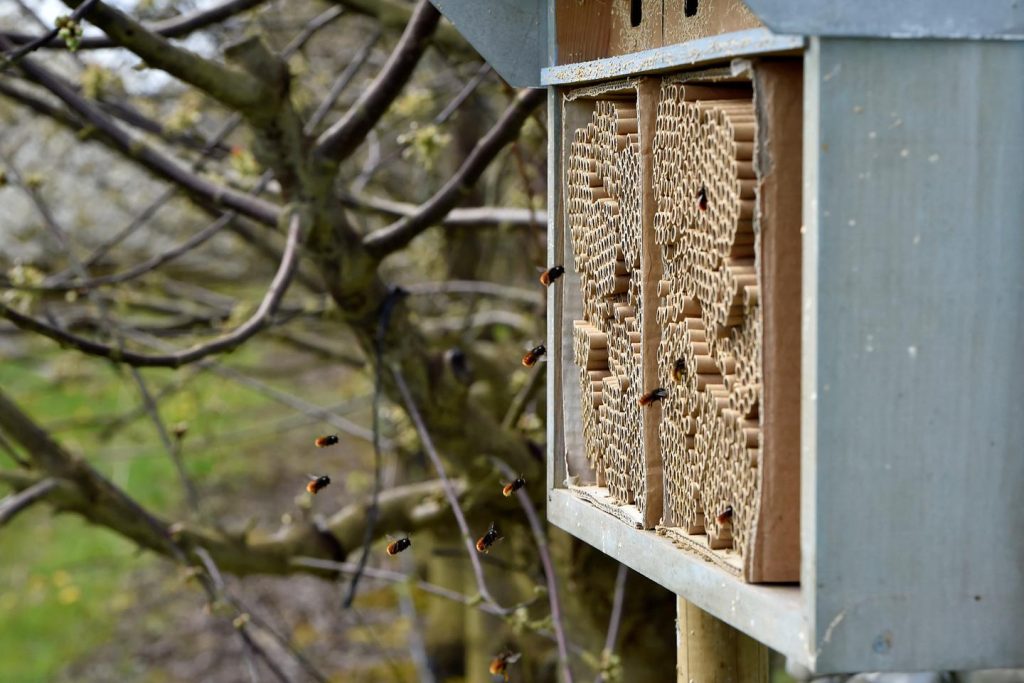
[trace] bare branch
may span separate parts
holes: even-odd
[[[8,319],[18,327],[41,334],[87,354],[103,357],[137,367],[180,367],[211,355],[229,351],[256,334],[266,326],[277,309],[289,285],[296,266],[301,230],[303,221],[298,213],[292,213],[285,252],[276,274],[259,306],[252,316],[233,331],[209,341],[184,350],[166,354],[152,355],[123,350],[76,335],[43,321],[21,313],[0,301],[0,315]]]
[[[227,1],[204,10],[199,10],[146,25],[147,30],[167,38],[179,38],[230,18],[261,4],[267,0],[227,0]],[[89,36],[81,38],[78,50],[98,49],[120,47],[118,43],[105,36]],[[27,34],[12,32],[3,34],[12,44],[23,45],[33,39]],[[64,48],[64,43],[53,38],[41,46],[45,48]]]
[[[353,12],[375,18],[382,26],[397,30],[401,29],[408,24],[413,10],[405,3],[400,0],[333,0],[338,4]],[[458,32],[455,28],[446,22],[441,22],[432,41],[445,50],[467,59],[480,59],[479,55]]]
[[[455,516],[474,574],[478,590],[482,598],[503,613],[511,613],[510,609],[501,607],[491,594],[487,586],[483,571],[465,515],[459,503],[457,495],[446,474],[444,465],[434,446],[422,417],[416,405],[403,376],[398,370],[394,369],[393,374],[396,385],[423,446],[439,477],[452,512]]]
[[[529,228],[546,223],[546,212],[521,208],[495,207],[468,207],[452,209],[441,221],[442,226],[451,228],[468,227],[500,227]],[[365,195],[354,195],[345,193],[341,195],[342,204],[353,209],[372,211],[383,215],[410,219],[416,216],[421,207],[413,204]]]
[[[305,135],[311,136],[326,117],[342,93],[348,86],[368,59],[381,34],[379,29],[372,33],[370,37],[332,84],[327,94],[305,125],[303,131]]]
[[[33,51],[42,47],[57,38],[60,28],[56,26],[43,35],[25,44],[21,47],[2,56],[0,60],[0,70],[5,69],[26,56]],[[70,15],[70,19],[76,22],[84,17],[92,8],[97,2],[97,0],[86,0]]]
[[[267,225],[276,225],[280,209],[275,205],[215,184],[188,170],[148,145],[130,135],[97,106],[82,96],[60,76],[36,63],[32,58],[25,58],[19,67],[32,79],[53,93],[99,132],[106,136],[112,146],[131,160],[141,164],[153,173],[174,183],[190,194],[203,201],[234,210]],[[4,47],[5,41],[0,35],[0,47]]]
[[[601,658],[606,661],[611,657],[614,652],[618,637],[618,633],[621,622],[626,582],[629,570],[625,564],[619,564],[618,570],[614,587],[612,608],[605,642]],[[605,676],[601,673],[595,678],[595,683],[603,683]]]
[[[534,537],[545,575],[553,629],[555,634],[563,683],[572,683],[573,679],[568,652],[568,644],[562,618],[556,575],[550,553],[545,530],[526,488],[522,487],[516,493],[517,499],[526,516]],[[499,468],[510,481],[518,475],[505,463],[496,459]]]
[[[135,53],[150,66],[162,70],[175,77],[198,88],[230,108],[250,113],[254,112],[277,100],[278,95],[269,83],[241,70],[233,69],[204,58],[188,50],[176,46],[164,37],[151,31],[124,13],[102,2],[96,2],[89,16],[91,22],[102,29],[113,41]],[[77,7],[82,0],[64,0],[69,7]]]
[[[23,490],[8,496],[0,501],[0,527],[4,526],[19,513],[35,502],[43,498],[57,486],[57,480],[50,478],[45,478]]]
[[[420,0],[398,44],[380,73],[345,115],[318,138],[314,153],[320,158],[337,164],[352,154],[368,133],[377,123],[408,81],[429,44],[429,40],[441,18],[439,13],[428,0]]]
[[[546,98],[546,91],[538,89],[522,90],[499,120],[473,149],[457,172],[411,217],[400,219],[388,226],[372,233],[363,240],[364,245],[376,258],[382,258],[403,247],[423,231],[440,221],[463,198],[502,149],[517,138],[523,124],[530,114]]]
[[[445,281],[402,285],[404,289],[413,295],[462,294],[487,296],[504,299],[530,305],[535,305],[543,301],[543,293],[486,281],[466,280],[449,280]]]

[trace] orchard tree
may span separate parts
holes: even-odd
[[[481,626],[477,638],[456,634],[465,657],[451,665],[431,645],[449,635],[431,626],[418,666],[422,677],[465,673],[473,681],[508,668],[519,681],[623,676],[626,681],[662,680],[674,670],[673,597],[620,568],[593,550],[549,529],[544,520],[544,364],[522,368],[523,347],[544,339],[544,292],[535,270],[544,264],[545,91],[507,88],[426,0],[338,0],[333,3],[228,0],[183,12],[172,2],[123,3],[65,0],[67,14],[55,19],[35,15],[28,3],[11,3],[0,38],[0,182],[1,316],[23,345],[104,359],[131,388],[175,470],[183,502],[158,509],[144,505],[90,462],[99,454],[74,452],[42,426],[48,416],[23,410],[23,397],[0,392],[0,442],[9,459],[0,476],[10,494],[0,502],[0,525],[34,504],[77,515],[187,569],[219,616],[232,621],[255,667],[282,680],[326,680],[328,675],[285,636],[276,636],[283,655],[260,644],[281,629],[255,618],[225,587],[225,577],[316,575],[343,587],[335,610],[357,605],[363,580],[407,581]],[[247,386],[337,432],[339,444],[368,440],[374,454],[360,495],[326,512],[239,531],[217,516],[234,501],[213,505],[183,452],[188,426],[166,423],[160,402],[193,372],[210,372]],[[268,341],[316,357],[328,379],[335,368],[364,374],[373,396],[368,425],[255,378],[226,360]],[[380,567],[402,529],[417,547],[454,542],[463,552],[440,566],[425,558],[400,572]],[[496,565],[477,543],[493,520],[514,561]],[[454,562],[466,568],[454,590],[441,574]],[[510,493],[518,508],[502,496],[502,483],[527,482]],[[338,482],[354,476],[354,471],[315,472]]]

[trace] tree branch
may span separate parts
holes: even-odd
[[[203,10],[198,10],[146,25],[146,30],[167,38],[181,38],[193,32],[223,21],[261,4],[267,0],[228,0],[219,5]],[[88,36],[81,39],[78,50],[122,47],[107,36]],[[14,45],[23,45],[33,40],[32,36],[23,33],[12,32],[1,34]],[[47,48],[64,48],[64,42],[56,40],[55,36],[40,47]]]
[[[280,209],[276,205],[217,185],[191,172],[125,131],[97,106],[82,96],[60,76],[36,63],[32,58],[25,58],[19,67],[32,79],[53,93],[99,132],[103,134],[113,147],[131,160],[141,164],[156,175],[174,183],[190,194],[203,201],[234,210],[267,225],[276,225]],[[5,40],[0,36],[0,47],[4,46]]]
[[[337,164],[352,154],[368,133],[377,123],[408,81],[426,49],[440,18],[439,13],[428,0],[420,0],[398,44],[380,73],[345,115],[318,138],[314,152],[318,158]]]
[[[493,206],[455,208],[446,214],[440,222],[444,227],[451,228],[478,227],[499,227],[528,228],[546,223],[546,212],[520,208]],[[387,216],[409,219],[414,218],[422,207],[413,204],[395,201],[384,198],[343,193],[340,198],[343,205],[349,208],[360,210],[367,210]]]
[[[4,526],[19,513],[35,502],[47,496],[57,485],[57,481],[51,478],[45,478],[18,492],[10,495],[0,501],[0,527]]]
[[[402,218],[388,226],[370,234],[363,240],[363,244],[371,254],[380,259],[403,247],[425,230],[438,222],[461,200],[467,195],[473,185],[503,148],[516,139],[523,124],[530,114],[546,98],[546,91],[539,89],[522,90],[499,120],[477,144],[457,171],[413,216]]]
[[[374,18],[384,27],[399,30],[408,24],[413,11],[408,5],[400,0],[333,0],[338,4],[355,13]],[[432,41],[449,52],[455,53],[467,59],[480,59],[479,54],[472,48],[455,28],[446,22],[441,22]]]
[[[90,14],[90,22],[101,28],[113,41],[131,51],[145,61],[149,66],[162,70],[184,82],[194,86],[230,108],[247,113],[254,113],[266,108],[267,102],[276,102],[278,94],[267,82],[244,71],[233,69],[204,58],[188,50],[173,45],[168,39],[150,30],[124,13],[101,2],[97,2]],[[76,7],[81,4],[81,0],[63,0],[70,7]]]
[[[56,26],[43,35],[4,55],[0,61],[0,70],[3,70],[26,56],[33,51],[42,47],[57,38],[60,28]],[[69,17],[74,23],[83,18],[92,8],[96,4],[97,0],[85,0]],[[64,41],[60,41],[62,46]]]
[[[298,213],[292,213],[285,251],[277,272],[259,306],[252,316],[233,331],[209,341],[178,352],[153,355],[124,350],[84,338],[43,321],[21,313],[0,301],[0,315],[8,319],[18,327],[41,334],[87,354],[103,357],[137,367],[180,367],[211,355],[225,352],[235,348],[264,328],[277,309],[290,283],[296,264],[303,221]]]

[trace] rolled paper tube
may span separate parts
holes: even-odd
[[[699,355],[701,356],[696,356],[694,365],[697,373],[704,374],[713,374],[718,372],[717,365],[711,357],[706,355]]]
[[[701,374],[699,373],[695,375],[696,379],[696,387],[698,391],[704,391],[707,387],[720,386],[722,383],[722,379],[720,375],[707,373],[708,374]]]
[[[630,134],[636,134],[638,131],[638,123],[636,118],[618,118],[615,122],[614,126],[615,134],[623,136]]]
[[[751,142],[755,139],[756,129],[756,124],[752,122],[733,122],[731,126],[732,140],[739,142]]]

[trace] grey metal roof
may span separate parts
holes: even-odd
[[[800,0],[744,0],[751,10],[775,33],[808,36],[1024,40],[1024,3],[1019,0]],[[548,28],[553,28],[553,0],[430,0],[507,82],[516,87],[541,86],[541,69],[553,65],[553,40]]]

